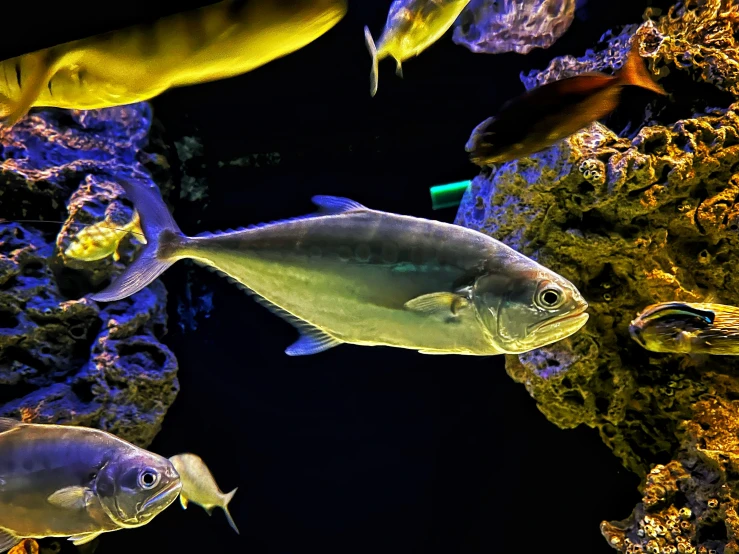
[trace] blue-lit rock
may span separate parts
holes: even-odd
[[[144,447],[150,445],[178,391],[177,362],[171,351],[158,340],[166,330],[166,291],[160,281],[128,299],[100,306],[82,296],[100,288],[134,256],[136,243],[125,238],[120,250],[121,260],[116,263],[111,257],[94,262],[80,263],[60,256],[81,225],[99,222],[107,215],[124,224],[133,213],[115,179],[144,167],[161,172],[161,155],[147,152],[152,115],[148,103],[83,112],[52,110],[35,112],[11,129],[0,128],[0,218],[58,220],[66,223],[0,223],[0,414],[35,422],[77,424],[104,429]]]
[[[476,53],[486,53],[493,54],[511,52],[526,54],[535,48],[548,48],[569,28],[575,16],[576,0],[472,0],[456,21],[452,40]]]

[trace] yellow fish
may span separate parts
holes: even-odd
[[[376,45],[367,26],[364,27],[365,41],[372,57],[372,68],[370,78],[370,89],[372,97],[376,94],[378,86],[378,64],[381,59],[390,56],[396,61],[396,74],[402,78],[402,62],[421,53],[446,33],[470,0],[396,0],[391,6],[383,32]]]
[[[162,18],[150,24],[142,24],[44,49],[0,62],[0,115],[6,125],[12,126],[33,107],[52,107],[87,110],[129,104],[149,99],[173,87],[195,84],[239,75],[300,49],[332,28],[347,12],[347,0],[297,0],[290,2],[271,0],[225,0],[216,4]]]
[[[72,241],[65,251],[63,256],[82,261],[94,261],[106,258],[112,254],[115,261],[119,260],[118,248],[122,239],[129,233],[133,233],[139,242],[146,244],[146,240],[140,225],[139,213],[135,211],[131,222],[123,226],[117,225],[109,218],[90,226],[86,226],[73,237]]]

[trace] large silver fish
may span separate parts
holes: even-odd
[[[106,289],[90,296],[97,301],[115,301],[140,291],[176,261],[187,257],[218,270],[246,288],[267,307],[296,326],[302,337],[285,351],[289,356],[317,353],[343,343],[371,346],[383,345],[417,350],[423,353],[485,355],[526,352],[570,336],[585,324],[587,303],[569,281],[485,234],[455,225],[372,210],[352,200],[327,196],[312,197],[320,211],[306,216],[223,233],[186,237],[180,232],[155,187],[132,181],[120,182],[140,215],[147,244],[138,258]]]
[[[629,328],[632,338],[644,348],[654,352],[671,353],[725,355],[739,355],[739,307],[713,303],[693,303],[674,301],[649,306],[632,321]]]
[[[5,552],[25,538],[68,537],[77,545],[89,542],[102,533],[145,525],[177,498],[181,488],[180,479],[173,466],[167,459],[137,447],[106,432],[82,427],[20,423],[13,419],[0,418],[0,552]]]

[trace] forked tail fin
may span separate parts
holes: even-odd
[[[631,48],[628,54],[625,62],[618,74],[618,76],[623,84],[637,86],[654,92],[661,95],[668,95],[663,87],[654,81],[652,75],[647,68],[638,51],[638,47],[634,44]]]
[[[365,39],[366,45],[372,57],[372,67],[370,75],[370,93],[373,98],[377,92],[378,86],[379,71],[378,66],[378,58],[377,49],[368,27],[366,25],[364,28]]]
[[[237,534],[241,534],[240,533],[231,515],[229,510],[228,505],[233,498],[238,489],[237,487],[229,493],[224,495],[223,509],[227,518],[229,524],[234,530]]]
[[[93,301],[111,302],[125,298],[143,289],[152,282],[178,259],[175,252],[185,239],[166,206],[157,187],[143,181],[122,179],[119,183],[139,214],[141,228],[146,239],[146,243],[137,259],[105,289],[89,296]]]

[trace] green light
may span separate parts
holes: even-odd
[[[436,210],[439,209],[458,206],[471,182],[470,180],[463,181],[430,187],[430,192],[432,200],[432,209]]]

